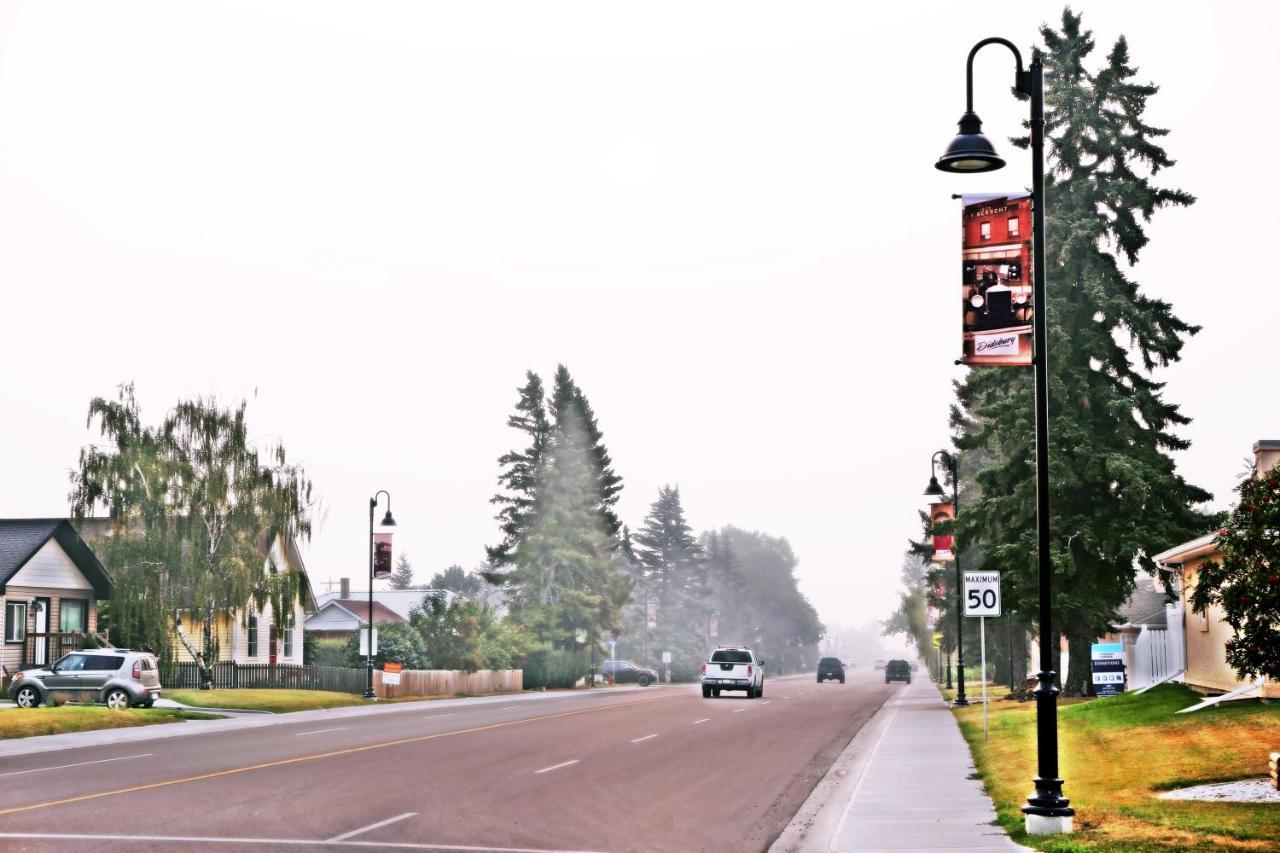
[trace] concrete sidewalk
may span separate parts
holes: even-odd
[[[859,733],[833,765],[771,849],[771,853],[846,853],[850,851],[922,851],[933,850],[1010,851],[1027,849],[1014,844],[994,822],[995,812],[979,781],[968,778],[975,771],[969,750],[954,719],[933,682],[921,678],[899,691]]]

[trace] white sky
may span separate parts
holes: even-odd
[[[594,405],[625,488],[620,514],[635,527],[662,483],[679,483],[690,520],[700,528],[730,523],[788,536],[800,557],[802,587],[825,619],[850,624],[883,617],[894,606],[904,540],[915,532],[930,453],[944,444],[960,322],[953,301],[960,235],[953,192],[1024,189],[1029,181],[1028,156],[1002,144],[1011,168],[989,176],[949,177],[931,168],[963,109],[964,56],[978,38],[1001,34],[1030,49],[1038,22],[1058,20],[1060,3],[749,4],[745,3],[254,3],[5,3],[0,16],[0,517],[63,515],[90,399],[132,379],[152,421],[184,395],[249,396],[254,431],[277,435],[310,470],[327,508],[307,554],[315,580],[366,574],[367,498],[380,488],[393,493],[398,540],[423,580],[454,561],[473,568],[496,537],[491,504],[499,455],[516,441],[504,425],[527,367],[549,377],[558,360],[568,364]],[[1179,164],[1165,179],[1201,197],[1195,208],[1160,214],[1137,274],[1145,289],[1205,328],[1167,378],[1169,397],[1195,418],[1182,470],[1225,505],[1254,439],[1280,437],[1280,400],[1266,389],[1275,275],[1262,255],[1277,233],[1269,82],[1278,78],[1275,8],[1262,3],[1079,2],[1104,54],[1117,34],[1126,33],[1142,76],[1163,86],[1148,112]],[[1011,135],[1026,108],[1011,98],[1012,59],[993,47],[977,62],[977,108],[994,140]]]

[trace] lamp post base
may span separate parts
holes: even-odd
[[[363,696],[364,699],[371,701],[377,701],[377,697],[376,692],[370,691],[366,691]]]
[[[1025,829],[1028,835],[1041,835],[1068,834],[1073,831],[1073,815],[1051,815],[1025,814]]]
[[[966,696],[961,695],[956,698],[952,703],[952,707],[968,707],[970,703],[967,700]]]

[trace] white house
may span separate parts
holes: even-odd
[[[86,634],[97,632],[97,601],[110,597],[112,582],[103,564],[66,519],[0,519],[0,630],[4,639],[0,652],[1,675],[9,676],[21,669],[48,665],[68,651],[79,648]]]

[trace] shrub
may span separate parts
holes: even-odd
[[[374,666],[380,668],[387,661],[394,661],[402,663],[406,669],[427,669],[426,648],[421,636],[410,624],[382,624],[374,626],[377,632],[378,654],[374,656]],[[359,667],[366,665],[364,656],[359,654],[361,630],[352,631],[345,644],[343,662],[346,666]]]
[[[526,688],[570,688],[589,672],[589,659],[585,651],[574,651],[555,648],[547,644],[538,644],[529,650],[523,665],[523,683]]]

